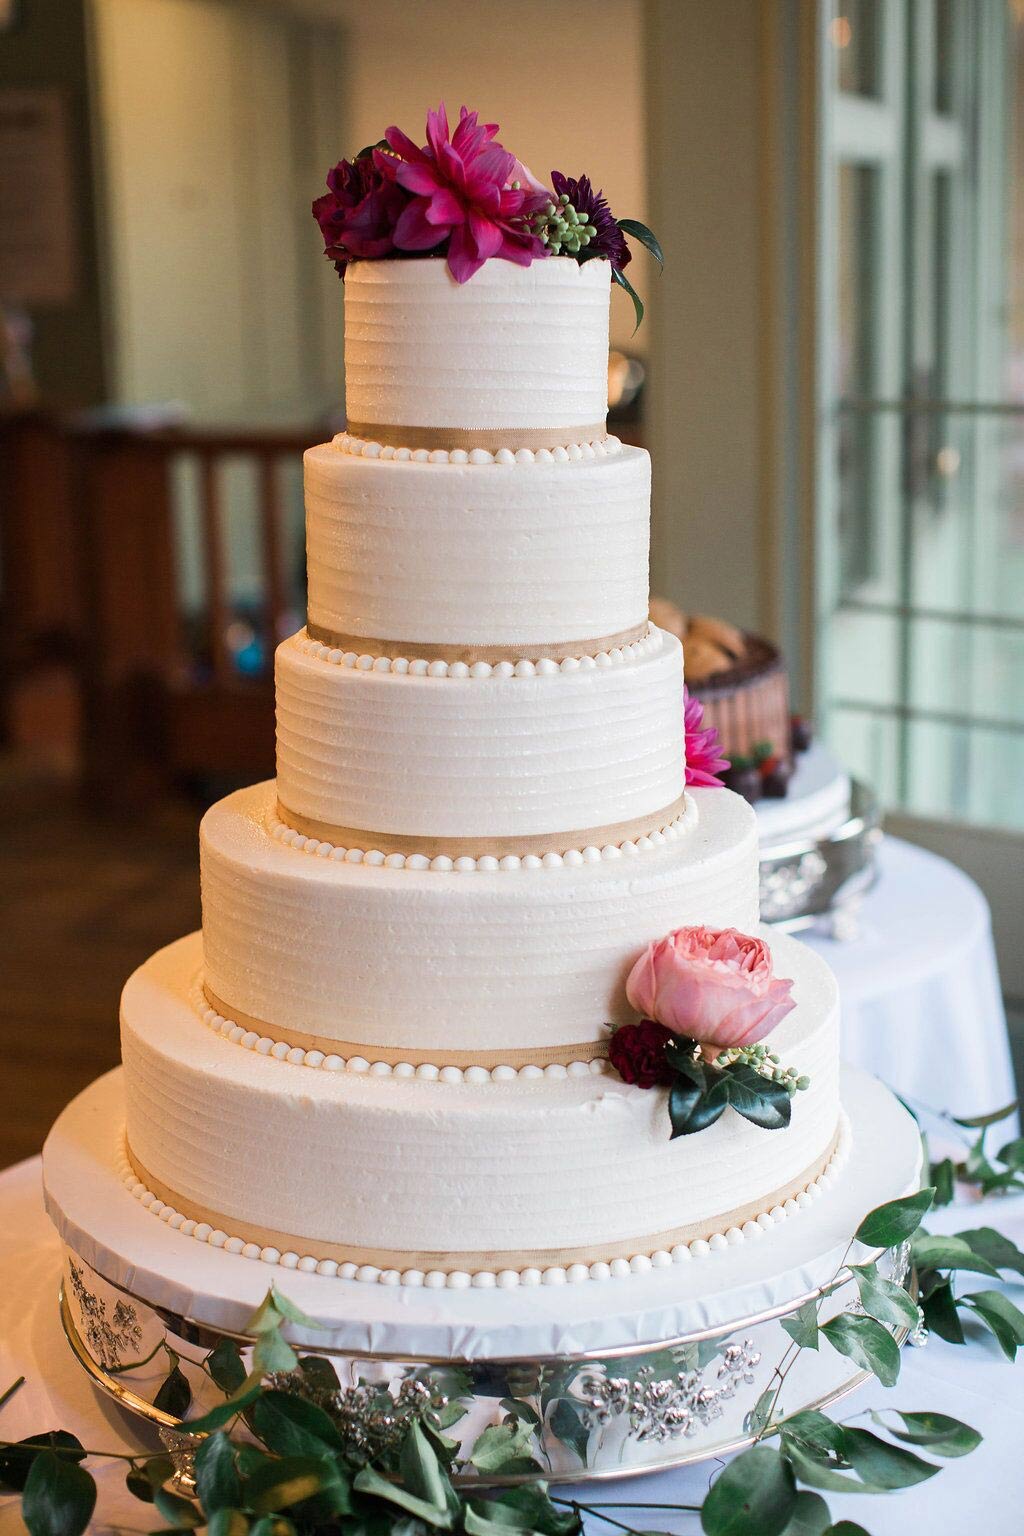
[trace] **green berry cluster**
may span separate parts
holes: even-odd
[[[575,256],[597,235],[596,227],[585,220],[572,205],[567,194],[562,193],[556,201],[549,201],[528,218],[528,226],[531,232],[545,244],[552,255],[564,254]]]
[[[747,1046],[727,1048],[719,1053],[714,1065],[721,1067],[742,1063],[750,1066],[762,1076],[785,1086],[792,1096],[797,1091],[806,1090],[810,1084],[810,1078],[799,1073],[795,1067],[781,1067],[779,1055],[769,1052],[767,1044],[761,1042]]]

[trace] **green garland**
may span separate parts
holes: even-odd
[[[964,1343],[963,1314],[989,1328],[1010,1360],[1024,1343],[1024,1316],[999,1289],[957,1294],[954,1277],[959,1270],[996,1278],[1003,1270],[1024,1276],[1024,1253],[990,1227],[946,1237],[928,1234],[919,1225],[938,1193],[940,1202],[953,1192],[944,1185],[882,1205],[864,1218],[833,1278],[848,1270],[857,1284],[862,1311],[819,1321],[820,1302],[809,1302],[781,1324],[792,1340],[745,1425],[755,1442],[721,1469],[702,1504],[582,1503],[550,1494],[537,1459],[539,1418],[530,1404],[505,1398],[503,1420],[483,1431],[463,1464],[457,1460],[459,1443],[444,1433],[465,1411],[422,1388],[419,1401],[387,1402],[390,1440],[358,1451],[328,1408],[339,1388],[332,1365],[324,1356],[299,1356],[284,1335],[285,1325],[317,1326],[273,1287],[246,1327],[255,1340],[248,1373],[235,1343],[224,1339],[200,1364],[226,1397],[203,1417],[181,1423],[183,1432],[204,1436],[195,1454],[195,1498],[176,1492],[170,1456],[92,1451],[61,1429],[16,1442],[0,1441],[0,1490],[20,1493],[23,1519],[31,1536],[78,1536],[88,1528],[96,1506],[97,1485],[84,1463],[91,1458],[123,1461],[128,1491],[155,1510],[160,1532],[205,1530],[212,1536],[424,1536],[443,1530],[469,1536],[581,1536],[588,1518],[628,1536],[643,1536],[642,1511],[655,1508],[698,1518],[706,1536],[866,1536],[863,1527],[849,1521],[832,1522],[825,1493],[881,1494],[929,1479],[941,1469],[936,1461],[973,1452],[982,1439],[975,1429],[945,1414],[888,1408],[864,1411],[840,1423],[815,1410],[779,1417],[780,1395],[799,1352],[829,1345],[891,1387],[898,1379],[901,1356],[892,1331],[923,1327],[917,1304],[873,1264],[848,1264],[853,1241],[884,1251],[910,1241],[919,1274],[924,1320],[932,1331],[953,1343]],[[471,1467],[490,1476],[537,1471],[537,1479],[494,1495],[453,1487],[452,1474]],[[191,1388],[173,1352],[165,1345],[171,1365],[155,1404],[182,1418],[191,1404]],[[583,1453],[568,1396],[549,1399],[549,1429]],[[997,1175],[983,1151],[985,1129],[1013,1108],[978,1122],[982,1136],[962,1165],[987,1181]],[[1022,1144],[1013,1142],[1000,1155],[1015,1172]],[[0,1410],[22,1384],[19,1380],[0,1396]]]

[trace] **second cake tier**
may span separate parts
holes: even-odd
[[[623,989],[629,969],[645,944],[686,923],[749,930],[757,921],[757,834],[754,814],[745,801],[725,790],[698,790],[687,796],[682,817],[636,842],[574,848],[563,855],[466,858],[385,855],[377,849],[349,849],[297,833],[278,819],[276,786],[266,783],[234,794],[208,811],[201,828],[205,981],[210,1003],[224,1018],[275,1045],[389,1062],[482,1067],[584,1059],[606,1051],[607,1027],[632,1017]]]

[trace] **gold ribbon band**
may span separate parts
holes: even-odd
[[[421,449],[465,450],[482,449],[493,452],[503,449],[553,449],[587,442],[602,441],[607,437],[606,421],[579,426],[533,429],[507,428],[485,428],[469,429],[441,426],[419,426],[351,421],[346,424],[345,430],[350,436],[398,448]]]
[[[532,1065],[567,1064],[577,1061],[588,1061],[608,1055],[608,1038],[575,1044],[506,1049],[452,1050],[447,1047],[423,1048],[394,1048],[336,1039],[276,1025],[243,1012],[222,1000],[204,982],[203,993],[208,1002],[217,1012],[245,1029],[304,1050],[320,1050],[326,1055],[336,1054],[347,1059],[357,1055],[372,1062],[423,1064],[464,1068],[478,1066],[489,1069],[502,1065],[517,1067]]]
[[[306,630],[309,637],[335,649],[391,659],[398,657],[466,663],[526,660],[561,660],[595,655],[632,644],[645,638],[650,630],[647,620],[617,633],[582,640],[545,643],[527,642],[518,645],[473,643],[467,644],[390,640],[339,631],[307,619]]]
[[[205,1223],[243,1241],[313,1257],[401,1271],[409,1269],[468,1272],[569,1266],[578,1263],[588,1264],[665,1250],[738,1227],[800,1193],[822,1173],[836,1152],[838,1129],[827,1150],[790,1182],[765,1196],[711,1218],[663,1231],[622,1240],[574,1247],[515,1251],[395,1251],[327,1241],[244,1222],[184,1199],[173,1187],[154,1177],[138,1160],[125,1140],[126,1157],[136,1176],[149,1191],[189,1219]]]
[[[475,857],[556,853],[560,854],[590,846],[618,845],[663,829],[684,813],[685,794],[659,813],[606,826],[554,833],[498,837],[466,836],[462,837],[407,835],[367,831],[326,822],[294,812],[278,800],[277,814],[280,821],[297,832],[341,847],[408,855]]]

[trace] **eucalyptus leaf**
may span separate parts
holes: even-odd
[[[933,1454],[949,1458],[956,1458],[970,1453],[981,1443],[982,1435],[966,1424],[948,1415],[934,1412],[913,1412],[892,1409],[871,1411],[871,1418],[896,1439],[926,1448]],[[904,1428],[898,1429],[888,1422],[887,1415],[896,1415],[902,1422]]]
[[[407,1431],[401,1447],[400,1460],[400,1470],[404,1486],[414,1495],[439,1508],[448,1508],[451,1486],[434,1450],[428,1441],[421,1426],[414,1420]]]
[[[958,1236],[933,1235],[926,1232],[918,1232],[914,1237],[911,1251],[914,1264],[920,1269],[955,1270],[966,1270],[997,1278],[998,1272],[989,1261],[980,1254],[976,1254],[965,1240]]]
[[[249,1378],[240,1390],[222,1403],[217,1405],[199,1418],[188,1420],[187,1429],[190,1434],[205,1434],[221,1428],[239,1413],[243,1411],[260,1396],[262,1389],[260,1382]]]
[[[183,1418],[191,1405],[192,1393],[190,1385],[179,1366],[175,1362],[153,1400],[153,1407],[179,1420]]]
[[[885,1489],[897,1489],[912,1486],[933,1477],[940,1468],[901,1446],[894,1446],[868,1430],[848,1426],[844,1433],[844,1450],[852,1466],[864,1481]]]
[[[246,1371],[237,1345],[232,1339],[223,1338],[206,1358],[206,1365],[215,1384],[223,1391],[230,1394],[238,1390],[246,1379]]]
[[[782,1536],[822,1536],[830,1525],[831,1515],[827,1504],[820,1494],[806,1490],[798,1490],[792,1514]]]
[[[570,1399],[563,1397],[556,1402],[550,1414],[548,1423],[549,1429],[561,1442],[575,1452],[583,1466],[586,1466],[589,1440],[589,1430],[583,1420],[581,1408]]]
[[[1015,1171],[1024,1171],[1024,1138],[1016,1138],[1002,1147],[997,1154],[997,1160]]]
[[[88,1528],[95,1507],[97,1490],[94,1479],[78,1461],[47,1448],[34,1457],[26,1478],[21,1503],[21,1515],[30,1536],[79,1536]]]
[[[203,1514],[192,1501],[166,1487],[160,1487],[154,1490],[154,1502],[159,1513],[173,1527],[180,1530],[198,1529],[206,1523]]]
[[[306,1381],[321,1390],[335,1392],[341,1387],[337,1372],[329,1358],[317,1355],[306,1355],[299,1358],[298,1367]]]
[[[783,1423],[781,1432],[784,1443],[799,1442],[802,1448],[817,1461],[841,1466],[846,1465],[843,1449],[843,1430],[836,1422],[818,1410],[805,1410],[789,1417]]]
[[[905,1327],[911,1329],[917,1325],[919,1317],[918,1307],[902,1286],[880,1276],[875,1262],[864,1265],[851,1265],[850,1269],[857,1283],[861,1302],[867,1314],[882,1323]]]
[[[24,1487],[33,1463],[43,1450],[50,1450],[73,1462],[80,1462],[85,1459],[86,1453],[77,1437],[65,1431],[58,1430],[30,1437],[0,1449],[0,1491],[11,1491],[20,1492]]]
[[[843,1313],[824,1324],[821,1331],[837,1351],[850,1358],[864,1369],[873,1373],[884,1386],[892,1387],[898,1379],[900,1368],[900,1351],[891,1334],[880,1323],[869,1317]]]
[[[538,1466],[532,1455],[535,1427],[526,1420],[514,1418],[504,1423],[486,1427],[474,1444],[468,1460],[479,1472],[501,1474],[513,1467],[521,1471],[519,1464],[525,1459],[534,1466]]]
[[[624,233],[640,241],[651,253],[663,268],[664,256],[659,242],[649,227],[639,221],[624,218],[617,221],[619,229]]]
[[[273,1329],[261,1331],[257,1336],[252,1356],[253,1371],[260,1376],[277,1373],[287,1373],[298,1368],[298,1354],[284,1337],[279,1326]]]
[[[989,1327],[1007,1358],[1014,1361],[1017,1350],[1024,1342],[1024,1315],[1002,1291],[989,1290],[963,1296],[958,1299],[958,1305],[972,1309]]]
[[[994,1229],[985,1227],[961,1232],[956,1235],[962,1241],[966,1243],[974,1254],[986,1260],[997,1270],[1009,1270],[1024,1276],[1024,1253],[1008,1238]]]
[[[569,1536],[582,1530],[581,1518],[576,1510],[557,1507],[552,1501],[545,1482],[536,1482],[505,1490],[489,1503],[493,1513],[501,1512],[500,1518],[526,1522],[525,1527],[543,1536]]]
[[[642,301],[631,283],[620,269],[613,267],[611,271],[612,280],[625,290],[629,295],[633,303],[635,316],[634,336],[639,328],[644,316],[644,306]]]
[[[347,1487],[342,1471],[336,1462],[326,1457],[290,1456],[279,1458],[270,1458],[245,1481],[244,1494],[246,1504],[256,1515],[276,1513],[312,1499],[319,1494],[329,1493],[328,1503],[343,1513],[348,1508]]]
[[[818,1350],[818,1309],[817,1304],[814,1300],[806,1302],[794,1313],[780,1319],[782,1328],[800,1348]]]
[[[971,1117],[950,1117],[953,1123],[968,1129],[984,1129],[1010,1117],[1018,1110],[1020,1102],[1016,1100],[997,1110],[982,1115]]]
[[[949,1158],[930,1164],[930,1177],[936,1191],[934,1203],[935,1207],[944,1207],[952,1203],[954,1197],[956,1173],[953,1161]]]
[[[783,1440],[784,1453],[796,1478],[809,1487],[823,1491],[854,1494],[877,1495],[887,1491],[879,1487],[866,1483],[850,1472],[836,1469],[815,1459],[799,1441]]]
[[[926,1326],[945,1341],[957,1345],[962,1345],[966,1342],[961,1321],[957,1312],[956,1300],[950,1281],[944,1280],[932,1288],[921,1288],[921,1305]]]
[[[702,1529],[706,1536],[781,1536],[792,1516],[796,1503],[796,1488],[791,1468],[779,1450],[765,1445],[755,1445],[726,1465],[710,1489],[701,1509]]]
[[[755,1437],[759,1436],[768,1425],[777,1390],[773,1385],[764,1389],[745,1418],[744,1423],[745,1432]]]
[[[242,1501],[240,1477],[236,1467],[234,1449],[228,1436],[220,1431],[203,1440],[195,1455],[196,1492],[203,1509],[208,1515],[215,1511],[237,1509]]]
[[[311,1317],[272,1285],[269,1293],[274,1306],[281,1318],[313,1331],[325,1331],[325,1326]]]
[[[250,1529],[250,1523],[247,1515],[237,1508],[222,1507],[216,1510],[211,1516],[207,1525],[208,1536],[248,1536]]]
[[[883,1249],[891,1248],[911,1237],[932,1204],[935,1191],[929,1187],[914,1194],[886,1203],[870,1212],[861,1223],[854,1236],[868,1247]]]
[[[539,1428],[541,1424],[541,1419],[536,1409],[527,1401],[512,1397],[503,1397],[500,1402],[500,1406],[506,1413],[524,1420]]]
[[[174,1463],[170,1457],[161,1455],[148,1458],[141,1467],[131,1466],[126,1477],[126,1488],[133,1496],[146,1503],[153,1503],[155,1490],[171,1479],[175,1473]]]
[[[257,1398],[250,1412],[250,1421],[254,1432],[267,1448],[279,1455],[319,1455],[343,1451],[344,1443],[336,1426],[324,1410],[306,1399],[285,1391],[265,1391]]]
[[[257,1519],[250,1527],[250,1536],[295,1536],[296,1528],[293,1522],[286,1517],[279,1515],[266,1515]]]

